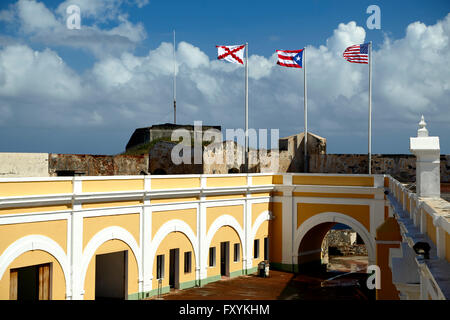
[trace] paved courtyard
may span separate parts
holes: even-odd
[[[349,258],[347,257],[335,260],[336,265],[340,271],[324,272],[313,274],[296,274],[285,272],[270,270],[269,278],[260,277],[256,274],[247,275],[229,279],[227,278],[208,284],[202,287],[197,287],[181,290],[174,290],[159,297],[153,297],[149,299],[176,300],[326,300],[330,299],[339,300],[370,300],[374,299],[374,292],[369,291],[365,287],[366,274],[364,268],[365,264],[356,258]],[[360,271],[339,277],[331,281],[323,281],[345,273],[349,271],[355,271],[361,269]],[[354,266],[349,269],[349,265]],[[355,265],[360,267],[355,268]]]

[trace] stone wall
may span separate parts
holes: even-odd
[[[130,138],[126,146],[126,150],[128,150],[139,145],[159,139],[170,140],[174,131],[177,130],[187,130],[191,135],[194,131],[194,125],[183,125],[177,124],[167,123],[165,124],[154,125],[150,127],[140,128],[136,129]],[[221,133],[221,126],[215,126],[201,125],[202,132],[204,132],[211,129]]]
[[[0,153],[0,177],[45,177],[49,176],[48,167],[48,153]]]
[[[314,173],[332,173],[355,174],[368,174],[368,154],[311,154],[309,161],[309,172]],[[398,180],[404,182],[414,182],[416,175],[416,157],[413,155],[399,154],[372,154],[372,174],[389,174]],[[441,155],[440,161],[441,167],[441,182],[450,182],[450,155]]]
[[[364,256],[368,255],[367,249],[365,245],[361,239],[358,239],[358,236],[356,232],[350,229],[339,230],[335,230],[331,229],[326,235],[322,244],[322,249],[321,247],[322,255],[322,261],[327,263],[329,256]]]
[[[180,163],[182,164],[177,165],[172,162],[171,154],[173,149],[178,143],[163,141],[158,141],[154,146],[149,153],[149,172],[152,174],[199,174],[203,173],[202,164],[194,164],[194,153],[193,148],[190,148],[190,164]],[[182,157],[181,153],[179,157]]]
[[[234,141],[223,141],[225,142],[211,144],[204,148],[203,153],[203,173],[208,174],[220,174],[245,172],[244,165],[244,158],[245,156],[244,147],[238,144]],[[249,173],[270,172],[278,172],[278,154],[269,150],[262,150],[250,149],[248,157],[249,161]]]
[[[279,139],[279,148],[278,152],[262,149],[258,150],[254,149],[249,149],[249,173],[284,172],[304,172],[304,156],[303,152],[304,146],[304,132],[291,136]],[[218,174],[227,173],[232,169],[244,172],[243,162],[244,160],[244,147],[233,141],[225,141],[222,143],[217,143],[209,145],[204,148],[204,173],[211,174]],[[308,154],[322,154],[326,153],[326,139],[308,132]],[[218,159],[222,158],[222,163],[214,163],[214,158]],[[221,157],[217,158],[217,153],[221,154]]]
[[[48,173],[50,176],[67,175],[107,176],[118,175],[131,175],[148,174],[148,165],[149,167],[148,155],[135,156],[125,155],[118,155],[114,156],[108,155],[67,154],[48,154]]]

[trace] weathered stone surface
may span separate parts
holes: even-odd
[[[312,154],[310,158],[310,173],[331,173],[354,174],[368,174],[368,154]],[[413,155],[399,154],[372,154],[372,174],[389,174],[401,182],[414,182],[416,175],[416,157]],[[450,182],[450,155],[441,155],[440,162],[441,182]]]
[[[0,153],[0,177],[45,177],[49,176],[48,169],[48,153]]]
[[[356,232],[350,229],[346,230],[330,230],[326,235],[322,244],[322,260],[326,263],[328,262],[329,256],[336,255],[348,256],[357,255],[357,256],[368,255],[367,249],[362,240],[358,239],[358,236]]]
[[[130,138],[126,146],[126,150],[130,149],[138,145],[142,144],[159,139],[170,139],[174,130],[179,130],[181,129],[186,130],[193,134],[194,130],[194,125],[183,125],[177,124],[168,123],[162,124],[154,125],[150,127],[140,128],[136,129]],[[217,130],[219,133],[221,130],[221,126],[212,126],[202,125],[202,132],[212,129]]]
[[[148,174],[148,155],[137,156],[121,155],[112,156],[108,155],[67,154],[48,154],[48,172],[50,176],[67,175],[107,176],[112,175],[131,175]]]
[[[159,141],[150,149],[149,154],[136,156],[130,155],[86,155],[64,154],[38,154],[6,153],[0,154],[0,176],[6,177],[21,176],[53,176],[65,174],[70,175],[132,175],[148,173],[155,174],[220,174],[244,172],[244,147],[234,141],[228,141],[202,146],[203,163],[199,164],[194,164],[194,149],[191,147],[191,163],[175,165],[172,161],[171,154],[177,142]],[[249,149],[249,173],[283,172],[304,172],[304,133],[298,134],[279,139],[279,151]],[[368,154],[326,154],[326,139],[308,132],[308,173],[368,174]],[[392,154],[373,154],[372,159],[372,174],[389,174],[401,182],[415,182],[416,159],[414,155]],[[440,155],[440,171],[442,183],[450,183],[450,155]],[[162,125],[161,129],[167,134],[173,131],[174,127]],[[191,125],[188,131],[194,129]],[[209,128],[204,125],[203,129]]]
[[[171,157],[172,150],[177,144],[171,142],[161,141],[156,143],[150,151],[149,156],[149,172],[152,174],[202,174],[202,164],[194,164],[194,152],[193,148],[190,148],[190,164],[182,163],[178,165],[174,164]]]
[[[203,148],[203,165],[190,165],[186,164],[178,165],[173,164],[170,157],[172,148],[177,144],[168,142],[158,142],[150,152],[150,173],[159,168],[168,173],[187,174],[191,173],[222,174],[233,172],[244,172],[244,147],[234,141],[225,141],[221,143],[213,143]],[[303,138],[305,134],[302,133],[279,139],[279,152],[249,149],[249,173],[266,172],[304,172],[304,156],[303,151],[304,143]],[[326,139],[309,133],[308,137],[309,173],[368,174],[368,154],[326,154]],[[414,155],[390,154],[384,155],[375,153],[372,157],[372,174],[389,174],[400,181],[405,182],[415,182],[416,159]],[[450,182],[450,155],[441,155],[441,182]]]

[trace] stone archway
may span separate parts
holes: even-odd
[[[315,263],[312,261],[317,261],[320,256],[321,244],[325,235],[332,226],[337,223],[341,223],[348,226],[358,233],[366,246],[368,253],[369,261],[369,265],[376,263],[375,239],[363,225],[355,219],[341,213],[331,212],[325,212],[315,215],[308,219],[296,230],[293,247],[293,264],[297,264],[299,259],[306,262]]]

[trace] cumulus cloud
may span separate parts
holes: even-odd
[[[119,15],[120,9],[119,9],[123,2],[119,0],[66,0],[60,4],[56,10],[56,13],[62,17],[66,17],[66,9],[71,5],[75,5],[79,7],[82,18],[94,18],[102,22],[108,20],[115,19]]]
[[[43,51],[34,51],[27,46],[23,45],[11,45],[0,51],[0,67],[2,74],[0,81],[0,95],[3,97],[10,97],[25,98],[30,97],[38,99],[42,102],[46,99],[51,100],[69,101],[78,99],[81,94],[81,88],[79,76],[65,64],[63,60],[54,51],[47,49]]]
[[[54,13],[42,3],[35,0],[20,0],[9,8],[0,12],[0,20],[13,25],[17,25],[22,34],[30,38],[34,42],[50,46],[64,46],[78,48],[89,51],[97,57],[101,57],[109,55],[118,55],[125,51],[132,51],[147,35],[142,23],[133,23],[129,21],[127,15],[120,11],[120,7],[123,1],[109,0],[69,0],[60,4]],[[66,25],[67,14],[65,9],[72,4],[79,6],[81,15],[81,29],[68,29]],[[108,28],[102,28],[97,25],[107,21],[115,26]],[[95,22],[89,25],[89,21]],[[92,19],[86,21],[84,18]]]
[[[42,3],[34,1],[19,0],[17,4],[17,8],[18,16],[21,22],[21,26],[24,32],[31,33],[37,33],[43,31],[51,30],[57,27],[59,24],[52,12]]]
[[[450,71],[449,39],[450,31],[450,14],[434,25],[428,26],[420,22],[416,22],[409,25],[406,30],[406,37],[394,41],[386,40],[382,47],[374,55],[374,60],[377,64],[378,73],[374,75],[378,85],[375,89],[375,93],[381,103],[396,106],[391,111],[396,117],[405,118],[416,118],[418,113],[426,113],[436,116],[440,113],[439,117],[443,120],[450,121],[450,115],[448,111],[448,103],[450,96],[450,85],[448,78]]]
[[[60,4],[56,10],[56,13],[63,17],[66,15],[66,9],[71,5],[75,5],[79,7],[83,18],[95,18],[97,21],[102,22],[115,19],[119,16],[123,14],[120,9],[122,5],[127,4],[135,5],[139,8],[146,6],[149,2],[149,0],[66,0]]]

